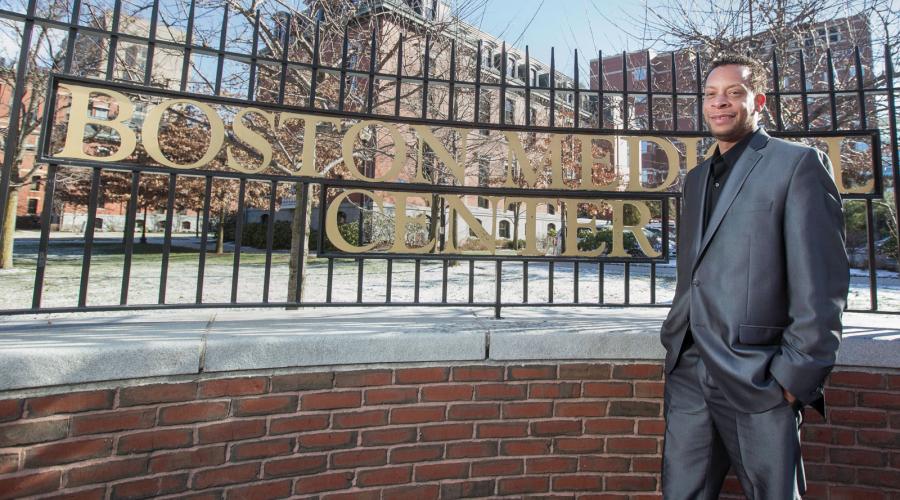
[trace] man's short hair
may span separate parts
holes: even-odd
[[[734,65],[744,66],[748,68],[750,72],[750,89],[755,93],[764,94],[766,90],[766,71],[762,64],[757,60],[751,57],[745,55],[734,53],[725,53],[717,56],[713,61],[705,77],[708,78],[710,73],[715,69],[721,66]]]

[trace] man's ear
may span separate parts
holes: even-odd
[[[765,106],[766,98],[765,94],[761,93],[757,93],[754,97],[754,108],[757,113],[762,112]]]

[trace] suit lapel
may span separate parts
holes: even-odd
[[[697,167],[699,188],[698,189],[700,193],[699,198],[698,209],[693,212],[693,220],[690,221],[694,230],[693,247],[694,264],[695,266],[699,255],[703,233],[703,214],[705,213],[706,197],[706,185],[710,172],[711,158],[707,158]]]
[[[715,208],[710,217],[706,231],[703,231],[703,211],[705,207],[706,187],[705,181],[702,188],[704,202],[701,205],[700,218],[697,226],[702,233],[702,237],[695,258],[693,267],[696,268],[702,258],[705,251],[716,232],[724,217],[752,170],[763,156],[758,150],[765,146],[769,138],[763,129],[752,140],[735,165],[721,193]],[[709,173],[708,163],[702,179],[706,180]]]

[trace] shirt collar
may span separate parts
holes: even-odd
[[[725,153],[721,155],[718,145],[717,146],[713,156],[712,161],[715,162],[720,159],[725,163],[728,168],[732,168],[744,151],[754,136],[761,130],[758,126],[753,132],[749,133]]]

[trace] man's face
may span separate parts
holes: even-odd
[[[765,95],[754,93],[751,89],[750,68],[739,65],[726,65],[715,68],[707,77],[704,94],[703,109],[704,118],[713,136],[720,142],[735,143],[756,128],[759,113],[765,104]]]

